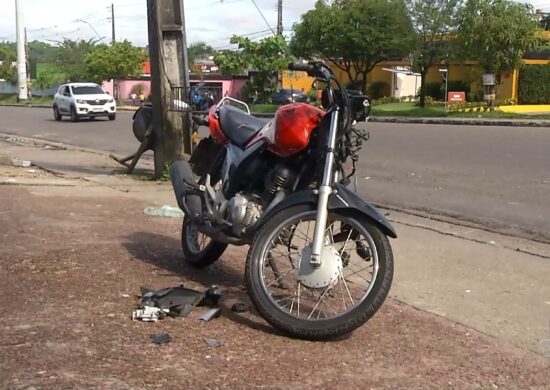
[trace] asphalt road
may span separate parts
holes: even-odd
[[[362,152],[359,167],[358,190],[371,201],[382,205],[423,211],[430,214],[445,215],[467,221],[477,222],[496,230],[543,240],[550,242],[550,128],[436,125],[384,124],[373,123],[366,125],[372,136]],[[75,123],[67,121],[54,122],[51,110],[34,108],[0,107],[0,132],[51,140],[127,155],[136,151],[139,145],[131,130],[131,112],[119,112],[114,123],[104,119]]]

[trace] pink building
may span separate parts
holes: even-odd
[[[248,79],[246,76],[223,76],[219,74],[202,74],[200,78],[198,74],[190,74],[190,81],[191,87],[199,83],[204,83],[204,88],[209,90],[213,95],[216,102],[224,96],[230,96],[236,98],[240,98],[242,88]],[[142,84],[144,87],[144,94],[147,98],[150,94],[150,76],[144,76],[138,79],[120,80],[119,83],[120,87],[119,96],[120,101],[130,99],[131,90],[135,85]],[[103,89],[112,95],[113,93],[113,80],[103,82]]]

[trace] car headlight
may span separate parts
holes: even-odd
[[[75,101],[77,102],[75,103],[80,104],[86,104],[86,101],[84,100],[79,100],[81,99]]]
[[[108,103],[114,103],[114,99],[112,98],[108,100]]]

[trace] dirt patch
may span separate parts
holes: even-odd
[[[0,355],[0,388],[13,389],[87,388],[116,389],[218,389],[428,389],[550,389],[549,361],[431,314],[419,311],[390,299],[371,321],[348,337],[333,342],[307,342],[288,338],[273,329],[254,312],[235,314],[229,309],[236,300],[251,304],[242,288],[245,253],[242,248],[231,248],[216,265],[204,270],[194,270],[182,263],[179,239],[181,221],[143,216],[144,204],[117,198],[66,198],[37,196],[20,187],[0,187]],[[222,317],[207,323],[197,320],[203,309],[197,309],[186,319],[167,319],[157,323],[132,322],[130,318],[140,286],[159,287],[174,286],[183,280],[188,287],[203,288],[215,283],[224,289]],[[168,332],[174,341],[162,346],[152,344],[150,334]],[[224,344],[216,348],[207,345],[205,338],[224,340]]]

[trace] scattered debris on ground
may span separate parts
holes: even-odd
[[[217,286],[213,285],[203,292],[202,292],[180,286],[155,290],[143,287],[141,289],[141,300],[138,308],[132,314],[132,319],[147,322],[154,322],[161,320],[167,316],[176,317],[187,317],[196,306],[207,306],[212,308],[199,317],[207,321],[220,316],[222,310],[218,307],[222,292]]]

